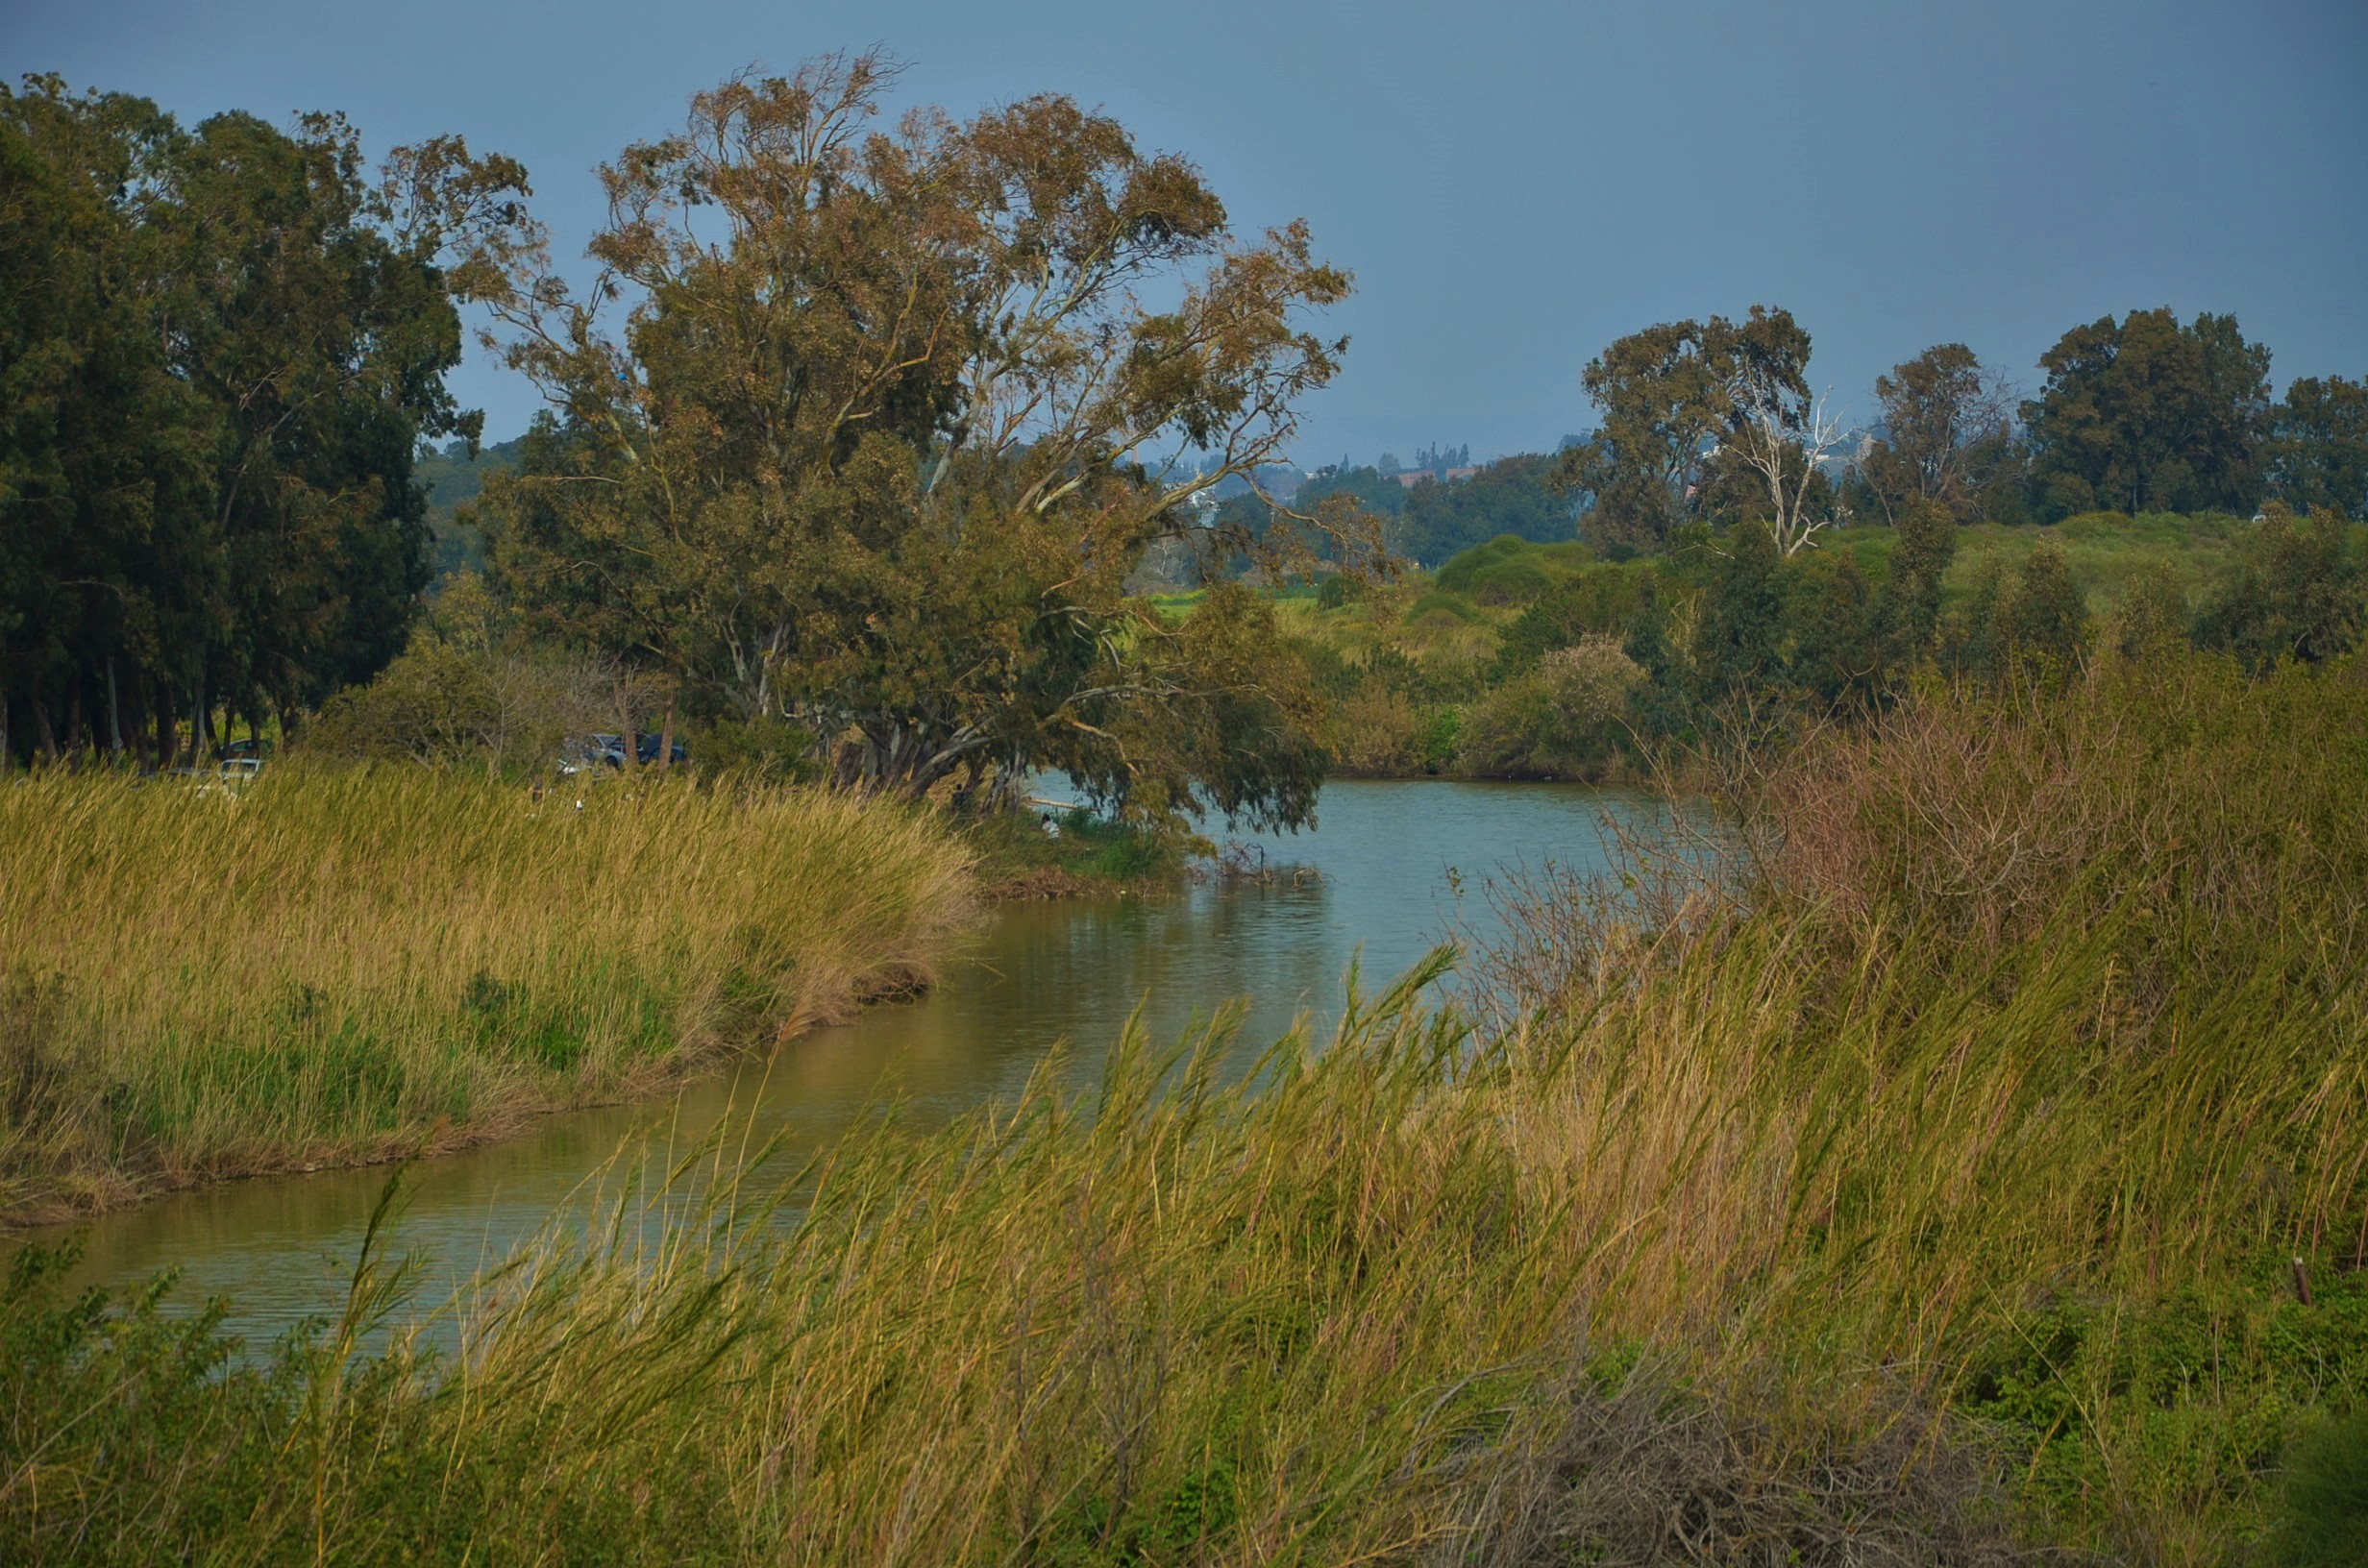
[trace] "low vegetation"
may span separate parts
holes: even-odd
[[[2274,503],[2261,523],[2218,516],[2086,514],[2052,527],[1958,526],[1937,508],[1915,509],[1898,526],[1830,530],[1813,550],[1781,558],[1763,529],[1691,527],[1665,555],[1502,536],[1464,551],[1436,572],[1379,586],[1335,577],[1276,601],[1330,707],[1329,748],[1344,772],[1620,780],[1746,730],[1754,744],[1780,743],[1837,714],[1857,714],[1892,702],[1922,674],[1990,683],[2042,661],[2065,670],[2102,651],[2156,660],[2188,646],[2232,651],[2257,668],[2283,658],[2325,660],[2356,646],[2368,599],[2368,528],[2326,514],[2298,519]]]
[[[366,1253],[339,1319],[235,1366],[211,1326],[160,1317],[154,1299],[63,1301],[45,1254],[19,1258],[0,1330],[0,1525],[17,1556],[142,1560],[199,1537],[233,1561],[506,1558],[1108,1563],[1207,1561],[1762,1561],[2221,1560],[2257,1540],[2298,1561],[2342,1561],[2360,1460],[2337,1439],[2368,1396],[2368,1018],[2358,956],[2368,945],[2368,710],[2357,667],[2249,681],[2232,660],[2183,658],[2000,694],[1934,692],[1740,777],[1729,870],[1643,850],[1611,902],[1546,876],[1502,890],[1527,940],[1482,962],[1486,1028],[1419,1001],[1426,967],[1355,1005],[1323,1048],[1287,1038],[1246,1082],[1221,1080],[1224,1023],[1165,1050],[1130,1035],[1087,1100],[1064,1101],[1048,1069],[1024,1096],[923,1138],[886,1122],[798,1174],[708,1158],[620,1168],[587,1208],[416,1330],[364,1337],[401,1300],[400,1271]]]
[[[0,791],[0,1223],[58,1217],[196,1181],[320,1164],[360,1162],[494,1136],[527,1113],[639,1093],[725,1050],[763,1044],[925,977],[965,917],[972,852],[925,814],[802,790],[638,780],[546,792],[413,767],[338,768],[286,764],[243,787],[46,771]]]

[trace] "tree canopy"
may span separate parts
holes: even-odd
[[[1788,551],[1814,466],[1800,445],[1818,419],[1806,374],[1811,339],[1788,310],[1754,305],[1740,323],[1720,316],[1656,325],[1616,340],[1584,370],[1583,386],[1602,416],[1598,430],[1559,455],[1557,482],[1590,502],[1587,533],[1599,541],[1655,548],[1688,518],[1703,514],[1715,489],[1736,503],[1766,515]]]
[[[2165,306],[2070,329],[2039,360],[2048,377],[2039,398],[2020,405],[2033,449],[2039,515],[2046,520],[2096,509],[2176,512],[2215,509],[2249,513],[2260,495],[2268,396],[2269,350],[2244,339],[2234,316],[2201,313],[2186,325]]]
[[[292,711],[379,669],[402,648],[428,570],[424,505],[410,469],[422,437],[477,435],[478,418],[456,407],[442,381],[461,351],[456,299],[469,284],[446,269],[446,240],[524,194],[524,172],[505,159],[470,159],[456,141],[422,158],[401,149],[379,181],[366,177],[355,130],[338,115],[303,115],[286,131],[231,112],[185,130],[149,102],[120,94],[73,94],[56,77],[31,77],[0,105],[0,711],[31,718],[30,745],[54,753],[96,735],[117,751],[154,730],[160,754],[178,747],[178,715],[191,714],[194,747],[215,704]]]
[[[1874,387],[1880,429],[1858,460],[1863,493],[1884,521],[1896,523],[1916,502],[1935,502],[1968,520],[1975,512],[1978,493],[2005,462],[2012,439],[2013,401],[2004,382],[1962,343],[1937,344],[1875,380]]]
[[[507,278],[493,299],[506,360],[533,379],[554,406],[516,477],[490,478],[483,504],[501,584],[556,634],[592,640],[677,680],[686,699],[737,717],[790,719],[817,735],[841,784],[919,794],[951,775],[1015,789],[1032,769],[1058,769],[1131,814],[1212,808],[1265,823],[1305,820],[1320,775],[1312,694],[1252,595],[1223,591],[1176,625],[1124,585],[1153,543],[1179,538],[1211,554],[1304,549],[1295,529],[1253,539],[1197,522],[1195,498],[1276,461],[1295,428],[1296,400],[1331,380],[1345,343],[1312,331],[1312,314],[1346,296],[1348,275],[1317,259],[1304,225],[1240,241],[1199,172],[1178,156],[1143,154],[1121,125],[1057,95],[1033,98],[959,122],[934,110],[874,125],[893,63],[868,56],[813,61],[790,79],[739,77],[697,97],[682,133],[629,148],[603,170],[611,216],[590,248],[604,277],[580,296],[553,276],[539,233],[489,236],[481,255]],[[1303,515],[1352,566],[1378,547],[1369,520],[1345,505]]]
[[[1398,553],[1424,566],[1437,566],[1474,545],[1505,533],[1542,543],[1575,538],[1575,507],[1568,496],[1557,493],[1547,482],[1554,459],[1541,454],[1517,454],[1490,462],[1467,478],[1449,481],[1426,478],[1406,490],[1402,512],[1386,532]]]
[[[2356,521],[2368,520],[2368,383],[2340,377],[2297,379],[2274,412],[2267,450],[2270,486],[2288,507],[2306,512],[2325,507]]]

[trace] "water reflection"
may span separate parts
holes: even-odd
[[[1155,1039],[1171,1039],[1233,997],[1249,1000],[1240,1050],[1251,1057],[1303,1017],[1320,1031],[1338,1016],[1344,973],[1361,956],[1366,990],[1375,992],[1452,930],[1455,872],[1468,890],[1505,867],[1554,860],[1576,867],[1603,864],[1603,818],[1646,810],[1634,796],[1574,787],[1346,780],[1325,788],[1319,831],[1263,841],[1272,863],[1298,863],[1320,873],[1299,883],[1206,883],[1168,896],[1006,906],[995,913],[934,992],[913,1003],[876,1009],[851,1025],[819,1030],[731,1074],[699,1081],[667,1101],[545,1117],[520,1138],[437,1161],[421,1169],[395,1241],[429,1260],[428,1295],[507,1253],[629,1139],[687,1148],[726,1116],[747,1118],[757,1139],[780,1133],[793,1156],[826,1147],[869,1110],[893,1100],[910,1122],[931,1126],[994,1097],[1015,1095],[1058,1040],[1074,1041],[1064,1070],[1082,1089],[1098,1080],[1103,1051],[1139,1006]],[[228,1295],[234,1329],[258,1342],[336,1301],[384,1169],[239,1182],[179,1195],[87,1225],[82,1281],[121,1286],[179,1265],[183,1303]],[[1488,912],[1471,902],[1462,913],[1484,930]]]

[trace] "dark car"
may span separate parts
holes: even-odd
[[[645,766],[654,765],[659,758],[660,736],[645,732],[638,736],[636,753],[639,762]],[[689,759],[687,749],[680,741],[672,742],[667,753],[671,765],[686,764]]]

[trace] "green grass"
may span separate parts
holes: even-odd
[[[2173,1564],[2227,1561],[2257,1537],[2300,1543],[2358,1480],[2329,1448],[2368,1393],[2368,1008],[2360,969],[2368,940],[2368,713],[2357,667],[2246,682],[2225,662],[2185,658],[2153,671],[2109,667],[2055,693],[1935,694],[1764,767],[1734,799],[1741,859],[1710,884],[1647,852],[1616,902],[1548,880],[1505,891],[1518,940],[1479,965],[1499,1021],[1484,1035],[1418,1002],[1421,970],[1355,1004],[1323,1047],[1290,1037],[1246,1083],[1221,1080],[1224,1024],[1165,1049],[1130,1031],[1093,1094],[1065,1098],[1049,1063],[1024,1095],[923,1137],[885,1121],[798,1175],[740,1165],[716,1145],[628,1162],[579,1213],[382,1355],[356,1355],[399,1282],[367,1259],[344,1312],[261,1368],[224,1374],[215,1339],[131,1304],[64,1302],[25,1261],[0,1312],[0,1553],[19,1560],[153,1560],[197,1539],[221,1562],[580,1560],[1133,1563],[1640,1559],[1675,1518],[1721,1560],[1818,1560],[1839,1538],[1912,1559],[2004,1563],[2017,1545]]]
[[[849,1011],[861,995],[922,978],[966,916],[970,853],[924,815],[803,790],[712,788],[654,777],[533,798],[473,772],[281,765],[242,790],[52,772],[0,786],[0,1224],[59,1216],[196,1182],[292,1166],[365,1161],[497,1135],[532,1112],[637,1094],[722,1052],[756,1045]]]
[[[1109,821],[1080,806],[1057,809],[1029,806],[966,821],[963,836],[977,857],[975,873],[985,898],[993,899],[1123,894],[1174,883],[1182,873],[1186,858],[1198,846],[1182,837]],[[1046,832],[1043,819],[1048,816],[1059,829],[1056,835]]]

